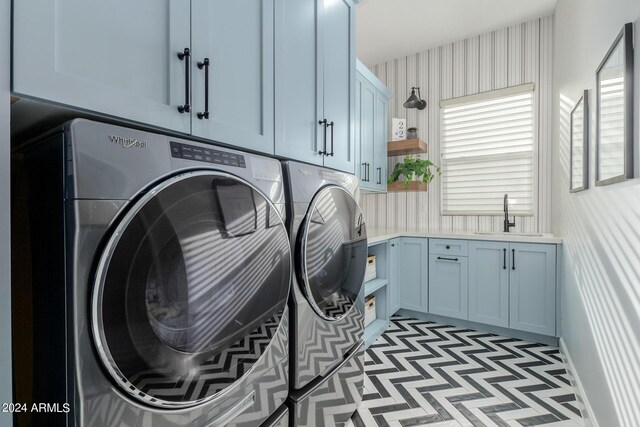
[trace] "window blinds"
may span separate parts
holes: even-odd
[[[534,207],[534,112],[533,83],[496,91],[443,101],[441,107],[442,140],[441,144],[442,170],[442,215],[497,215],[503,213],[503,197],[506,192],[510,197],[509,214],[532,215]]]

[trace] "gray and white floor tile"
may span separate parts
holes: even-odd
[[[351,420],[355,427],[412,426],[531,426],[542,425],[562,427],[579,427],[584,425],[579,410],[580,405],[571,386],[567,371],[558,348],[478,331],[394,315],[389,329],[366,351],[365,364],[364,400]]]

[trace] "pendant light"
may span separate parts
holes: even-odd
[[[407,100],[403,105],[406,109],[413,108],[417,108],[418,110],[422,110],[426,108],[427,102],[421,99],[420,91],[420,87],[412,87],[410,96]],[[419,92],[416,96],[416,89]]]

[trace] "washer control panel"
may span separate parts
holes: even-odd
[[[171,153],[172,157],[190,160],[200,161],[210,163],[237,167],[246,168],[245,159],[243,155],[218,150],[211,148],[206,148],[171,141],[170,144]]]

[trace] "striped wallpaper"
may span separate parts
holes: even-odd
[[[407,118],[407,127],[417,126],[420,138],[427,142],[429,149],[427,157],[440,164],[440,118],[439,100],[533,82],[535,86],[535,108],[538,113],[535,129],[536,149],[535,157],[538,165],[534,179],[536,204],[533,217],[516,217],[516,230],[523,232],[548,232],[552,231],[551,210],[551,175],[552,43],[553,17],[545,17],[491,32],[376,65],[366,64],[394,94],[389,101],[389,130],[392,117]],[[361,204],[370,227],[382,227],[406,230],[453,231],[500,231],[502,226],[502,216],[443,216],[440,212],[440,177],[430,184],[428,192],[401,192],[382,194],[362,194]],[[412,86],[420,86],[422,96],[428,103],[426,110],[406,109],[401,106],[408,96]],[[388,161],[388,174],[403,157],[390,157]]]

